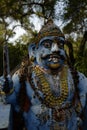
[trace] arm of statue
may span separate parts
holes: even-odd
[[[82,107],[81,118],[82,116],[83,122],[82,130],[87,130],[87,78],[81,73],[79,73],[79,82],[78,86],[80,99]]]
[[[84,108],[86,104],[86,100],[87,90],[87,78],[83,75],[85,74],[79,73],[78,72],[79,76],[79,80],[78,87],[80,99],[82,107]]]
[[[3,86],[3,90],[5,93],[6,97],[5,100],[6,98],[6,103],[9,104],[10,104],[16,109],[18,109],[15,111],[18,111],[19,108],[17,100],[17,96],[20,89],[20,86],[19,77],[17,73],[15,73],[12,77],[12,78],[9,76],[7,76],[7,80],[4,80]]]
[[[12,127],[15,126],[15,129],[23,129],[25,127],[24,122],[24,114],[23,113],[25,109],[27,111],[29,107],[28,106],[26,101],[24,102],[23,101],[24,99],[23,100],[24,97],[21,98],[23,99],[19,98],[19,94],[21,89],[20,77],[18,72],[17,72],[11,77],[13,78],[8,80],[9,82],[9,87],[8,85],[9,89],[9,90],[13,89],[12,93],[10,90],[7,94],[6,92],[6,102],[10,104],[11,104],[10,122],[9,125],[10,129],[14,128]],[[26,107],[25,105],[23,108],[19,102],[19,99],[21,99],[23,104],[23,106],[25,102]],[[12,84],[10,84],[11,82],[12,80]]]
[[[11,93],[13,90],[13,83],[10,75],[8,75],[4,80],[4,76],[3,79],[3,91],[4,91],[6,95]]]

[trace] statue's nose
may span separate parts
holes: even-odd
[[[59,50],[58,44],[56,43],[52,43],[51,52],[58,52]]]

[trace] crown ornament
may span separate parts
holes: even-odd
[[[52,21],[51,19],[47,21],[45,25],[43,25],[36,38],[36,43],[38,44],[41,39],[47,36],[53,36],[64,37],[65,38],[63,33],[61,31],[58,26],[53,23],[53,19]]]

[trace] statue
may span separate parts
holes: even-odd
[[[16,72],[14,74],[12,77],[12,82],[8,85],[9,91],[5,91],[6,82],[4,85],[4,90],[6,94],[6,101],[11,104],[11,111],[9,130],[17,130],[21,129],[32,130],[85,130],[87,129],[86,125],[87,121],[85,116],[87,110],[86,109],[86,105],[87,83],[87,78],[81,73],[76,71],[72,66],[68,60],[68,57],[65,51],[64,46],[66,43],[65,38],[63,34],[57,26],[50,20],[42,27],[42,28],[38,34],[38,35],[35,40],[35,43],[30,44],[28,49],[29,53],[29,60],[28,58],[24,61],[23,61],[20,69]],[[14,126],[14,117],[15,118],[16,121]],[[8,82],[9,80],[11,78],[8,78]],[[84,122],[84,127],[83,125]]]

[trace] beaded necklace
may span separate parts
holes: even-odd
[[[37,96],[38,96],[41,101],[42,99],[38,92],[40,91],[42,92],[44,96],[43,103],[47,105],[47,106],[51,108],[55,108],[55,106],[60,107],[61,107],[61,106],[66,99],[67,99],[68,95],[68,83],[67,79],[68,67],[66,66],[64,67],[60,75],[60,80],[61,78],[60,82],[61,92],[60,96],[57,96],[53,95],[52,91],[51,90],[50,85],[45,76],[44,75],[44,71],[42,71],[42,70],[39,66],[35,66],[34,68],[33,66],[33,70],[36,76],[37,78],[38,76],[40,83],[38,84],[37,82],[37,87],[36,89],[33,87]]]

